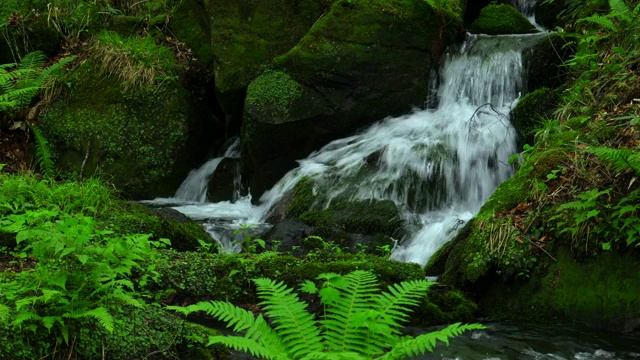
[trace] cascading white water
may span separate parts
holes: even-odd
[[[240,154],[240,142],[238,138],[232,145],[227,149],[222,157],[213,158],[197,169],[191,171],[175,193],[174,198],[179,201],[183,201],[204,203],[207,199],[207,190],[210,177],[214,173],[221,161],[225,158],[239,158]]]
[[[389,119],[374,125],[361,134],[335,141],[300,162],[300,166],[286,175],[282,180],[261,198],[263,211],[270,208],[304,176],[312,176],[318,193],[326,207],[335,199],[391,199],[403,210],[405,218],[415,231],[396,248],[391,257],[396,259],[424,264],[441,245],[450,239],[458,226],[471,218],[499,185],[511,175],[511,167],[507,164],[509,156],[515,153],[515,132],[508,120],[507,114],[524,89],[523,49],[533,44],[541,35],[522,35],[518,36],[469,36],[469,40],[458,51],[447,56],[441,69],[438,108],[433,110],[418,111],[404,117]]]
[[[444,58],[438,77],[438,92],[431,94],[427,104],[436,108],[413,112],[408,115],[379,122],[360,134],[334,141],[299,162],[299,167],[291,171],[261,197],[259,206],[252,206],[249,198],[241,198],[234,202],[184,204],[175,208],[200,222],[218,242],[231,251],[239,250],[233,234],[242,224],[262,226],[270,211],[295,185],[304,176],[312,176],[320,207],[338,200],[388,199],[394,201],[403,213],[409,233],[393,251],[392,258],[424,264],[437,249],[451,239],[458,227],[474,215],[502,181],[511,176],[512,170],[506,161],[515,151],[515,132],[508,120],[507,114],[524,89],[523,50],[535,44],[545,34],[499,36],[469,35],[467,41]],[[206,193],[206,181],[220,161],[213,159],[187,178],[176,196],[201,202]]]

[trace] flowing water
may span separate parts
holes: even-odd
[[[206,183],[222,158],[213,159],[192,172],[173,198],[155,201],[176,205],[176,209],[201,222],[217,241],[232,251],[238,249],[233,234],[241,224],[263,226],[271,208],[305,176],[314,178],[319,206],[327,206],[336,200],[390,199],[399,206],[407,223],[407,234],[393,251],[392,258],[424,264],[437,249],[451,239],[457,228],[472,217],[501,183],[513,174],[507,159],[515,152],[515,132],[508,119],[511,108],[525,90],[523,51],[537,42],[545,34],[495,36],[469,35],[466,42],[446,55],[437,77],[439,85],[428,100],[435,108],[417,111],[402,117],[386,119],[353,136],[334,141],[299,162],[299,166],[284,176],[273,188],[262,195],[259,206],[252,206],[250,198],[242,198],[234,202],[206,203]],[[233,151],[226,156],[236,156]]]

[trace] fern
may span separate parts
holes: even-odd
[[[334,274],[321,274],[318,279],[325,279],[325,286],[319,291],[313,282],[308,281],[302,286],[302,290],[309,293],[318,293],[326,312],[319,324],[306,310],[307,304],[299,300],[297,295],[283,284],[267,279],[255,279],[262,307],[273,321],[274,328],[270,327],[260,314],[256,319],[252,313],[226,302],[217,301],[200,303],[186,307],[167,307],[187,315],[193,312],[202,311],[226,323],[236,332],[245,331],[244,337],[231,337],[215,336],[209,338],[209,345],[220,343],[262,358],[288,360],[334,359],[357,360],[377,358],[390,359],[401,359],[433,350],[437,340],[447,343],[450,338],[468,330],[485,328],[480,324],[465,325],[455,324],[436,332],[423,335],[416,338],[402,337],[399,330],[402,322],[407,321],[409,308],[417,304],[432,283],[423,280],[406,282],[389,287],[389,292],[379,294],[375,275],[367,271],[355,271],[345,276]]]
[[[596,155],[600,159],[608,163],[614,171],[618,171],[620,172],[630,170],[634,171],[636,174],[640,174],[640,152],[635,151],[628,149],[617,149],[602,147],[595,147],[587,150],[589,152]]]
[[[628,7],[624,0],[609,0],[609,5],[611,9],[611,16],[616,18],[624,22],[629,23],[633,20],[635,16],[634,12]]]
[[[55,176],[55,167],[52,158],[53,157],[49,147],[48,142],[41,132],[37,127],[33,126],[31,129],[33,133],[36,145],[36,157],[38,165],[40,168],[40,170],[45,177],[52,178]]]
[[[99,307],[74,316],[73,317],[77,318],[88,317],[92,317],[96,319],[102,327],[104,327],[108,332],[112,333],[114,329],[114,320],[112,316],[105,307]]]

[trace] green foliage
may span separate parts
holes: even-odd
[[[33,133],[36,145],[36,157],[40,170],[45,177],[52,178],[55,176],[55,168],[52,157],[53,157],[48,143],[46,139],[38,128],[34,126],[31,128],[32,134]]]
[[[299,300],[298,295],[281,282],[263,278],[255,279],[262,306],[271,320],[273,327],[260,315],[256,318],[251,312],[221,301],[204,302],[186,307],[169,307],[185,314],[203,311],[225,322],[237,332],[246,331],[244,336],[228,337],[218,336],[210,337],[209,344],[221,343],[238,350],[248,352],[255,356],[268,359],[332,359],[341,358],[364,359],[403,359],[433,350],[438,339],[448,344],[448,339],[467,330],[484,328],[479,324],[466,325],[454,324],[444,329],[413,338],[401,336],[400,327],[408,318],[409,307],[417,305],[431,283],[421,279],[388,286],[388,292],[379,293],[375,276],[372,272],[358,270],[343,276],[333,273],[321,274],[317,279],[324,280],[323,287],[319,290],[314,282],[308,281],[302,286],[301,291],[319,295],[325,313],[319,323],[306,310],[307,304]]]
[[[640,152],[629,149],[617,149],[602,147],[592,147],[587,150],[588,152],[596,155],[599,159],[609,163],[613,170],[621,172],[624,171],[631,170],[640,176]]]
[[[560,32],[561,35],[572,40],[569,45],[577,45],[577,53],[570,59],[565,64],[574,76],[574,83],[566,89],[563,95],[563,106],[557,110],[557,114],[562,118],[566,119],[577,115],[592,115],[593,111],[603,105],[612,108],[619,104],[631,102],[633,95],[622,95],[630,92],[637,87],[640,79],[634,70],[640,60],[640,45],[635,37],[628,34],[637,34],[640,30],[640,3],[633,9],[623,0],[609,0],[610,12],[604,15],[596,14],[576,20],[576,25],[582,27],[582,31],[576,33]]]
[[[143,303],[139,297],[149,294],[137,292],[137,286],[146,286],[157,279],[156,264],[157,248],[171,245],[167,239],[153,240],[149,234],[116,234],[107,224],[108,215],[121,211],[110,190],[91,178],[81,183],[58,184],[48,180],[37,180],[29,175],[22,176],[0,175],[0,235],[14,237],[14,243],[9,245],[16,270],[0,272],[0,329],[13,328],[20,331],[35,333],[33,339],[72,349],[81,330],[101,328],[108,334],[118,329],[117,313],[131,306],[140,307]],[[33,354],[25,352],[19,358],[33,358]],[[9,347],[14,346],[11,339],[3,339]],[[7,251],[8,247],[1,247],[2,252]],[[3,346],[0,352],[9,350]]]
[[[176,66],[172,51],[167,47],[157,45],[154,39],[149,36],[144,38],[134,37],[122,37],[116,32],[103,32],[93,39],[93,57],[96,63],[100,64],[102,72],[117,76],[125,90],[137,89],[145,86],[149,86],[167,81],[173,81],[177,80]]]
[[[42,52],[37,51],[28,54],[17,64],[8,64],[0,65],[0,111],[9,112],[19,111],[29,106],[32,100],[39,91],[51,85],[50,80],[57,75],[63,67],[76,58],[73,56],[67,57],[46,68],[44,67],[46,58]]]

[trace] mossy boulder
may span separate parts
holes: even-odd
[[[424,272],[418,264],[397,262],[386,258],[372,255],[330,254],[316,252],[302,258],[270,252],[259,254],[224,255],[195,253],[165,252],[166,260],[159,264],[157,270],[161,275],[160,287],[149,291],[171,291],[167,303],[182,304],[206,300],[225,300],[237,304],[254,304],[258,302],[255,286],[251,279],[265,277],[284,282],[288,287],[298,288],[305,280],[314,280],[322,273],[330,272],[346,274],[355,270],[368,270],[375,273],[382,288],[399,282],[424,279]],[[437,301],[430,301],[431,295],[424,299],[412,316],[411,323],[425,326],[460,321],[467,321],[475,306],[467,300],[462,300],[459,292],[448,296],[441,293],[434,296]],[[320,311],[317,300],[300,292],[301,297],[312,305],[311,311]],[[446,298],[452,301],[446,304],[441,298]]]
[[[285,0],[240,0],[236,1],[218,0],[210,0],[205,3],[210,22],[210,34],[216,82],[216,90],[223,110],[226,114],[236,117],[239,123],[247,85],[263,71],[264,66],[270,64],[273,58],[288,51],[308,30],[321,16],[325,10],[322,0],[297,1]]]
[[[540,126],[543,120],[551,118],[555,109],[559,98],[556,92],[546,87],[542,87],[532,92],[527,94],[520,99],[510,114],[511,121],[518,134],[518,147],[521,148],[525,144],[533,145],[534,137],[534,130]]]
[[[211,39],[211,26],[209,17],[207,14],[204,2],[200,0],[185,0],[180,2],[172,13],[172,16],[169,21],[169,28],[174,35],[179,41],[183,42],[190,48],[205,67],[212,70],[214,65],[214,57]]]
[[[557,34],[551,34],[541,39],[533,48],[528,51],[526,59],[527,74],[528,78],[527,83],[527,87],[528,91],[533,91],[542,87],[556,88],[563,84],[567,75],[567,70],[563,64],[575,53],[575,46],[568,43],[568,40]]]
[[[614,252],[605,252],[589,257],[577,256],[568,249],[563,248],[558,251],[555,261],[548,258],[537,269],[531,280],[525,283],[498,282],[492,285],[480,301],[483,312],[495,318],[523,319],[532,320],[572,321],[596,328],[606,329],[611,331],[640,334],[640,272],[633,270],[640,266],[640,257],[632,253],[622,254]]]
[[[490,4],[481,10],[479,17],[471,24],[470,31],[474,33],[479,33],[491,35],[512,34],[523,34],[537,32],[536,28],[521,14],[512,6],[507,4]]]
[[[90,60],[81,64],[71,76],[72,87],[69,95],[56,101],[40,119],[41,129],[53,147],[56,158],[56,165],[61,171],[88,176],[96,175],[105,177],[129,198],[140,199],[171,196],[189,171],[202,161],[207,152],[207,142],[216,135],[211,133],[211,119],[206,108],[185,89],[176,82],[168,81],[125,91],[122,82],[115,75],[103,74],[94,61]]]
[[[329,208],[320,210],[312,210],[301,214],[299,218],[306,223],[314,226],[335,227],[342,229],[346,232],[364,234],[374,234],[379,232],[391,236],[399,236],[398,230],[402,228],[403,220],[398,208],[394,202],[390,200],[370,200],[366,201],[340,202],[330,206]]]
[[[383,1],[341,1],[334,2],[329,11],[319,19],[297,44],[284,54],[274,59],[271,70],[263,73],[249,85],[245,101],[242,134],[243,146],[242,159],[243,175],[256,198],[296,164],[295,160],[300,159],[332,140],[349,135],[358,129],[390,115],[398,115],[424,105],[428,90],[430,68],[434,67],[444,47],[454,41],[461,28],[461,14],[452,10],[433,7],[429,2],[419,0]]]
[[[151,209],[141,204],[129,202],[123,202],[118,211],[114,211],[102,221],[111,228],[119,233],[128,234],[140,233],[151,234],[154,240],[165,238],[171,240],[171,248],[181,251],[195,251],[200,248],[200,241],[211,243],[216,247],[215,243],[204,229],[198,224],[183,214],[171,208]]]

